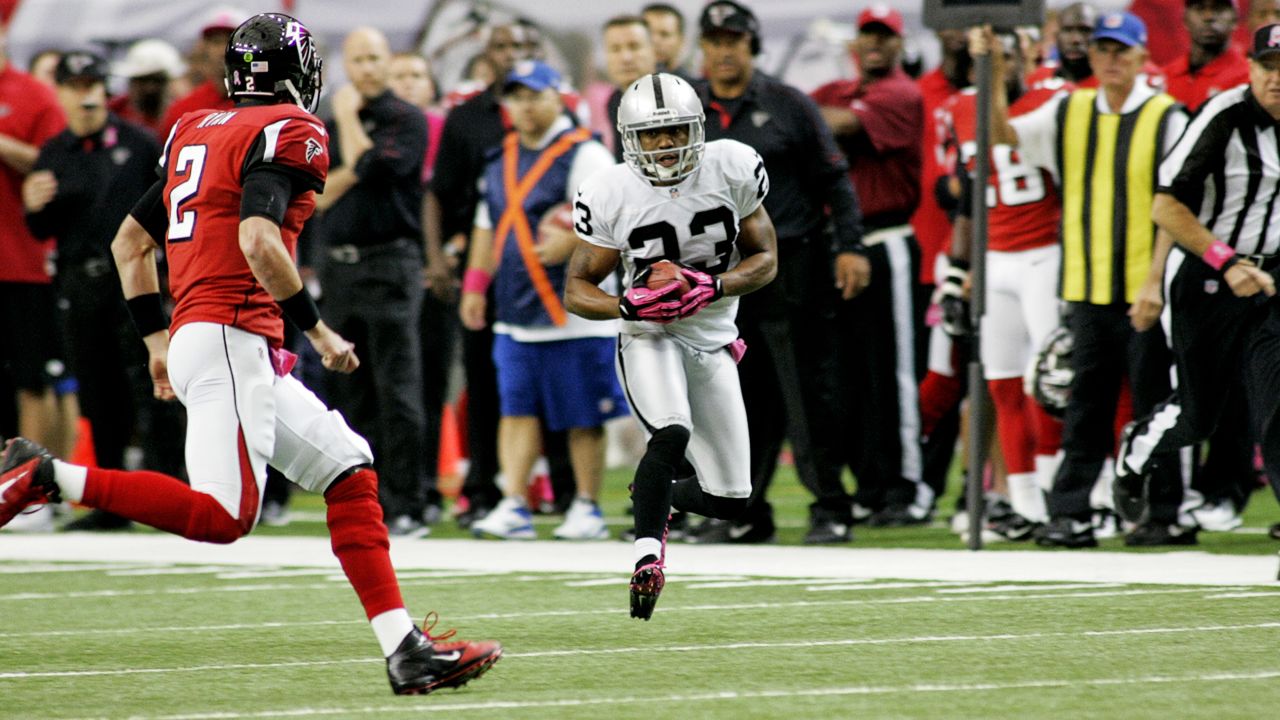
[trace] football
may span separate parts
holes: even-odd
[[[681,271],[679,266],[667,260],[662,260],[651,266],[646,285],[650,290],[658,290],[674,281],[679,284],[678,294],[682,295],[690,290],[691,286],[688,280]]]

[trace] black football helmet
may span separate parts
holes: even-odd
[[[230,36],[225,53],[226,76],[225,81],[231,99],[265,98],[295,104],[313,114],[318,104],[322,85],[321,74],[322,61],[311,33],[295,18],[279,13],[264,13],[253,16],[240,25]]]

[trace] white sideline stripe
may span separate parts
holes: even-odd
[[[1050,679],[1027,680],[1004,683],[920,684],[893,686],[863,686],[747,691],[730,690],[699,693],[618,697],[580,698],[540,701],[500,701],[422,705],[392,705],[345,708],[295,708],[244,713],[228,712],[151,716],[146,720],[236,720],[240,718],[301,717],[310,716],[439,713],[479,710],[515,709],[666,704],[688,702],[713,702],[778,698],[848,696],[914,693],[955,693],[1068,688],[1084,686],[1117,686],[1195,682],[1209,683],[1216,682],[1269,680],[1280,677],[1279,671],[1209,673],[1193,675],[1165,675],[1122,678]]]
[[[673,574],[722,575],[787,578],[841,578],[852,581],[874,578],[905,580],[991,582],[1103,582],[1197,585],[1277,586],[1277,554],[1241,556],[1182,551],[1146,553],[1094,552],[927,550],[781,546],[717,546],[674,545],[667,559]],[[0,537],[0,559],[26,563],[46,561],[159,563],[330,568],[334,573],[341,572],[326,537],[250,536],[228,546],[194,543],[175,536],[141,533],[115,535],[67,533],[35,537],[14,535]],[[613,573],[632,566],[631,545],[619,542],[573,543],[570,549],[563,542],[543,541],[516,543],[434,539],[391,540],[392,560],[399,570],[448,570],[496,572]]]
[[[1068,637],[1111,637],[1132,635],[1177,634],[1246,631],[1265,629],[1280,629],[1280,621],[1254,624],[1142,628],[1076,632],[1039,632],[1016,634],[925,636],[888,638],[864,638],[828,640],[775,642],[748,642],[690,645],[554,650],[504,653],[504,657],[524,659],[611,655],[663,652],[691,652],[888,645],[909,644],[1035,640]],[[177,667],[135,668],[72,671],[0,672],[0,680],[148,674],[320,666],[382,662],[380,657],[354,659],[279,662],[275,663],[240,663]]]

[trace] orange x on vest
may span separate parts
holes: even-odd
[[[541,302],[556,326],[563,326],[567,321],[567,314],[536,253],[534,235],[522,204],[534,187],[555,161],[574,146],[588,139],[591,133],[584,128],[579,128],[564,135],[543,151],[524,176],[519,179],[517,165],[519,145],[518,133],[512,132],[504,139],[503,158],[503,177],[506,207],[500,218],[495,235],[494,257],[500,259],[507,234],[514,230],[524,264]]]

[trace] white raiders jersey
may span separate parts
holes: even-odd
[[[716,276],[739,264],[740,256],[736,243],[740,221],[758,209],[770,187],[762,159],[750,146],[728,139],[708,142],[697,171],[674,186],[656,186],[641,178],[627,163],[616,165],[593,174],[579,187],[574,209],[575,229],[579,237],[593,245],[620,251],[628,289],[638,272],[662,259],[685,264]],[[622,321],[622,334],[666,333],[703,352],[715,351],[737,339],[735,320],[739,298],[725,296],[693,315],[665,324],[642,321]]]

